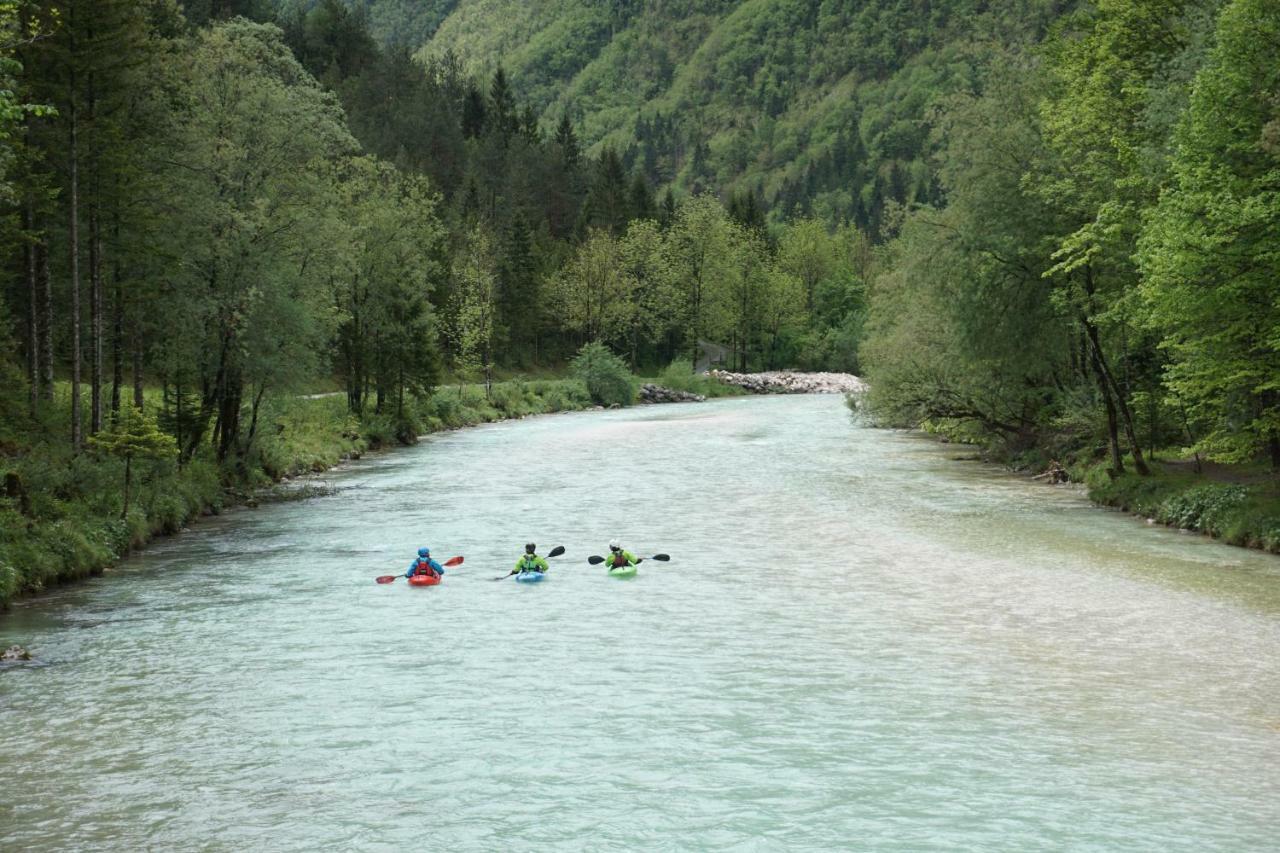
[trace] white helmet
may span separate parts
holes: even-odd
[[[609,545],[609,549],[615,551],[620,549],[620,544],[618,540],[615,539],[610,541]]]

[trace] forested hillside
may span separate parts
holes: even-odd
[[[5,461],[5,496],[0,501],[0,595],[103,565],[115,553],[217,502],[219,485],[235,489],[371,443],[487,416],[584,404],[592,384],[533,391],[524,384],[495,395],[490,385],[498,372],[560,370],[587,343],[610,347],[631,370],[686,376],[700,339],[723,341],[737,367],[856,366],[871,243],[849,226],[833,231],[812,220],[769,233],[755,196],[662,192],[609,146],[588,153],[570,116],[547,125],[505,71],[474,75],[452,56],[417,63],[404,48],[382,47],[366,19],[336,0],[281,11],[253,1],[177,4],[162,0],[73,0],[0,6],[2,189],[5,275],[0,284],[0,451]],[[298,412],[300,395],[337,386],[346,410]],[[468,396],[467,382],[483,382],[479,403]],[[457,382],[456,395],[435,392],[442,381]]]
[[[299,445],[347,446],[359,436],[412,437],[458,418],[468,382],[479,382],[485,412],[544,410],[589,397],[578,383],[534,405],[523,385],[496,403],[490,382],[501,373],[562,370],[586,344],[607,346],[637,372],[685,375],[702,339],[725,344],[736,368],[849,369],[871,378],[866,410],[881,424],[921,426],[979,442],[1029,466],[1061,460],[1105,499],[1226,533],[1280,548],[1275,475],[1280,459],[1280,7],[1270,0],[1097,0],[1093,3],[868,0],[851,4],[782,2],[510,3],[491,0],[412,4],[247,0],[34,0],[0,6],[0,186],[5,274],[0,284],[0,448],[7,480],[0,506],[0,546],[36,549],[49,574],[183,520],[217,491],[290,470]],[[345,401],[313,443],[291,410],[300,395],[336,386]],[[1170,505],[1167,475],[1198,476],[1207,464],[1228,465],[1231,484]],[[32,582],[0,550],[0,596]],[[141,465],[150,498],[130,503],[132,476]]]
[[[869,334],[861,349],[872,383],[871,407],[885,422],[928,425],[1002,445],[1034,465],[1057,459],[1105,462],[1088,473],[1096,497],[1178,525],[1203,529],[1236,541],[1280,548],[1276,475],[1280,467],[1280,6],[1269,0],[1103,0],[1064,20],[1047,43],[1033,50],[1013,48],[996,55],[970,88],[944,101],[934,132],[945,204],[911,210],[880,259],[870,298]]]
[[[867,0],[815,3],[798,0],[693,0],[589,2],[572,0],[538,3],[485,0],[420,4],[374,0],[363,8],[377,37],[415,47],[420,61],[455,55],[469,72],[490,75],[501,65],[544,124],[571,116],[588,151],[608,143],[653,185],[682,191],[753,192],[775,223],[813,213],[832,225],[846,220],[871,233],[879,233],[887,204],[938,201],[938,188],[931,163],[930,116],[939,96],[967,85],[994,45],[1039,39],[1070,0],[1027,0],[992,5],[978,0]]]
[[[594,4],[568,0],[549,5],[473,0],[460,2],[419,56],[452,50],[472,62],[506,64],[549,118],[564,113],[579,117],[586,142],[612,142],[654,182],[693,192],[713,187],[755,192],[777,221],[814,212],[831,224],[846,220],[869,232],[877,232],[887,203],[937,200],[929,159],[928,111],[940,95],[967,82],[992,45],[1037,38],[1065,5],[1064,1],[1034,0],[993,6],[973,0],[922,1],[866,0],[826,3],[774,0]]]

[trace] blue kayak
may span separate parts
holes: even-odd
[[[517,582],[528,583],[534,583],[544,581],[546,573],[538,571],[528,571],[516,574],[515,578]]]

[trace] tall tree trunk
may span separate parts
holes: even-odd
[[[95,434],[102,429],[103,399],[103,312],[102,247],[100,214],[100,144],[95,126],[97,103],[95,74],[91,70],[87,76],[87,94],[86,115],[89,138],[87,165],[89,197],[87,210],[89,246],[91,367],[91,403],[90,434]],[[87,35],[91,42],[95,36],[92,17]]]
[[[39,331],[39,308],[35,244],[32,242],[34,218],[31,204],[29,200],[23,205],[22,218],[24,272],[28,293],[28,310],[27,325],[28,339],[27,350],[30,410],[33,416],[38,406],[40,372],[39,355],[40,348]]]
[[[179,448],[184,448],[183,439],[183,397],[181,380],[180,378],[175,381],[174,387],[175,399],[175,439]],[[181,465],[182,454],[179,454],[179,462]]]
[[[1090,356],[1098,386],[1102,395],[1107,418],[1109,447],[1112,463],[1111,476],[1114,477],[1125,472],[1119,442],[1117,416],[1111,390],[1104,374],[1100,357],[1096,349],[1090,348]]]
[[[82,430],[80,406],[81,364],[81,308],[80,304],[79,231],[78,119],[76,104],[76,72],[72,66],[70,74],[68,109],[69,139],[69,269],[71,293],[71,328],[72,334],[71,349],[72,363],[71,396],[71,439],[73,449],[78,452],[82,444]],[[70,40],[73,66],[75,62],[74,27],[74,4],[68,14],[68,28],[72,33]]]
[[[124,378],[124,324],[123,289],[120,280],[118,267],[114,273],[113,315],[112,324],[112,385],[110,406],[113,419],[117,416],[120,408],[121,394]]]
[[[121,517],[123,519],[127,518],[131,495],[131,486],[132,476],[131,467],[132,455],[125,456],[126,463],[125,476],[125,482],[123,502]]]
[[[251,417],[248,431],[241,455],[243,458],[248,456],[255,437],[259,418],[260,407],[265,394],[266,385],[264,382],[258,389],[251,405]]]
[[[112,211],[112,235],[115,248],[112,258],[112,279],[113,287],[112,310],[112,380],[111,409],[113,420],[119,413],[124,367],[124,294],[122,268],[119,257],[119,249],[121,243],[120,188],[120,176],[117,171],[114,181],[114,197]]]
[[[54,396],[53,311],[52,281],[50,272],[48,246],[43,236],[36,246],[37,262],[37,271],[41,296],[41,312],[43,319],[43,337],[40,355],[41,367],[41,395],[46,402],[51,402]]]
[[[91,369],[91,413],[90,434],[95,434],[102,429],[103,397],[102,393],[103,379],[103,289],[101,271],[101,238],[97,212],[97,203],[95,198],[88,206],[90,285],[91,283],[90,304]]]
[[[1269,434],[1269,438],[1268,442],[1272,473],[1280,473],[1280,430],[1272,429]]]
[[[240,418],[243,395],[243,381],[238,369],[233,368],[228,371],[219,408],[219,436],[217,454],[219,461],[224,461],[238,448],[240,431]]]
[[[132,345],[132,370],[133,400],[135,408],[142,409],[144,400],[143,369],[143,334],[136,319],[133,324]]]
[[[1095,359],[1095,366],[1101,379],[1109,388],[1115,400],[1115,405],[1119,412],[1126,439],[1134,458],[1134,466],[1139,474],[1145,476],[1150,474],[1150,470],[1145,461],[1141,446],[1136,435],[1132,414],[1122,391],[1109,368],[1102,350],[1097,329],[1090,321],[1085,320],[1085,329],[1091,343]]]

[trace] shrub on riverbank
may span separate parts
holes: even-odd
[[[1274,482],[1244,483],[1215,481],[1204,475],[1155,463],[1150,477],[1128,472],[1113,479],[1106,472],[1107,464],[1100,464],[1088,470],[1085,478],[1090,498],[1098,503],[1128,511],[1170,526],[1203,533],[1231,544],[1262,549],[1280,554],[1280,495]]]
[[[495,384],[487,399],[482,386],[448,387],[421,401],[406,400],[404,414],[369,414],[360,419],[348,414],[345,396],[283,397],[264,402],[253,450],[240,467],[219,467],[209,455],[200,454],[181,468],[173,461],[133,463],[136,489],[127,518],[121,519],[123,460],[89,451],[74,456],[65,443],[45,438],[68,421],[68,412],[61,406],[19,429],[12,429],[19,419],[8,420],[0,462],[0,609],[21,594],[100,573],[102,569],[155,536],[176,532],[201,513],[212,512],[281,477],[325,469],[370,449],[416,439],[417,434],[529,415],[588,408],[592,401],[584,383],[573,379],[524,381],[517,379]]]
[[[708,398],[743,395],[747,391],[737,386],[729,385],[703,374],[696,374],[687,360],[679,360],[673,362],[653,379],[654,384],[670,389],[704,396]]]
[[[593,342],[583,346],[571,364],[573,375],[585,384],[592,399],[598,405],[610,406],[614,405],[627,406],[634,402],[637,386],[636,378],[632,375],[625,362],[602,344]]]

